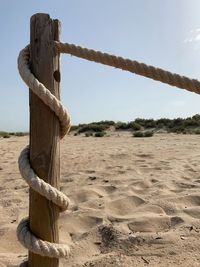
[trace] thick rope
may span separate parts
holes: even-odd
[[[60,122],[60,137],[62,138],[66,135],[70,128],[70,117],[68,112],[62,104],[43,84],[39,82],[31,72],[29,66],[29,59],[30,57],[29,46],[26,46],[20,53],[18,59],[18,69],[21,77],[26,84],[32,91],[35,94],[56,114]]]
[[[65,43],[55,42],[55,50],[59,53],[65,53],[70,54],[74,56],[92,61],[124,70],[146,77],[168,84],[172,86],[176,86],[176,87],[200,94],[200,81],[176,74],[164,70],[159,68],[134,61],[113,55],[85,48],[71,44]]]
[[[59,53],[66,53],[92,61],[124,70],[156,80],[173,86],[200,94],[200,83],[197,79],[192,79],[157,68],[141,63],[120,57],[97,51],[91,50],[70,44],[64,44],[59,42],[55,42],[55,50]],[[41,83],[37,80],[31,72],[29,66],[29,45],[20,52],[18,59],[18,67],[20,75],[29,88],[56,114],[60,122],[60,137],[63,138],[70,128],[70,117],[67,111],[59,100]],[[33,189],[60,207],[62,212],[68,208],[69,200],[64,194],[41,179],[35,174],[29,163],[29,147],[26,147],[21,153],[19,159],[19,168],[22,176],[29,185]],[[66,257],[69,253],[69,246],[44,241],[39,239],[30,232],[28,219],[24,219],[20,223],[17,229],[17,235],[19,240],[26,248],[35,253],[44,256],[60,258],[61,257]]]
[[[59,120],[60,124],[60,137],[63,138],[70,128],[70,117],[67,111],[63,106],[61,102],[41,83],[37,80],[31,72],[29,66],[29,45],[20,52],[18,59],[18,67],[21,77],[29,88],[56,114]],[[52,186],[41,179],[36,175],[34,171],[31,167],[29,160],[29,147],[27,146],[21,153],[18,160],[19,168],[21,175],[31,188],[57,205],[60,209],[61,212],[67,209],[69,204],[69,200],[67,196]],[[69,247],[68,245],[53,243],[41,240],[32,234],[29,228],[29,219],[23,219],[18,226],[17,231],[17,236],[22,245],[34,253],[44,256],[56,258],[66,257],[69,253]]]
[[[63,258],[68,256],[70,250],[68,245],[59,244],[55,243],[52,243],[39,239],[30,232],[29,225],[29,220],[27,219],[23,219],[20,223],[17,229],[18,240],[23,244],[26,248],[34,253],[44,256],[55,258]]]

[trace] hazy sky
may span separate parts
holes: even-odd
[[[15,131],[27,131],[29,127],[29,115],[28,90],[19,77],[17,69],[17,59],[19,51],[29,43],[30,35],[29,31],[30,17],[36,13],[49,13],[52,18],[61,20],[62,26],[62,32],[61,41],[72,43],[114,54],[156,66],[194,78],[200,78],[200,0],[194,0],[85,0],[52,0],[48,1],[30,0],[15,1],[11,0],[0,0],[1,47],[0,82],[0,130]],[[61,76],[62,74],[61,93],[62,101],[70,112],[73,124],[102,120],[129,121],[139,117],[147,118],[176,117],[184,117],[193,115],[200,112],[200,96],[192,93],[162,84],[140,76],[66,55],[62,55]]]

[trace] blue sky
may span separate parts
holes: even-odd
[[[29,107],[28,90],[19,77],[17,69],[17,59],[19,51],[29,43],[29,37],[30,17],[36,13],[49,13],[52,18],[61,20],[62,26],[61,41],[72,43],[114,54],[156,66],[194,78],[200,79],[200,0],[194,0],[100,0],[71,0],[27,1],[0,0],[1,41],[0,88],[0,130],[15,131],[27,131],[29,127]],[[176,117],[188,117],[200,112],[200,96],[195,94],[159,83],[133,74],[66,55],[62,55],[61,66],[61,99],[70,112],[73,124],[103,120],[129,121],[139,117],[147,118]]]

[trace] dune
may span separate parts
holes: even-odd
[[[158,134],[149,138],[134,138],[124,132],[101,138],[68,135],[61,143],[61,189],[71,200],[70,209],[60,215],[60,242],[69,242],[72,248],[69,258],[60,260],[60,266],[77,267],[105,267],[118,266],[122,267],[139,266],[157,266],[162,267],[173,266],[200,266],[200,193],[200,135]],[[19,174],[17,162],[20,151],[28,142],[28,137],[13,137],[6,139],[0,139],[0,251],[0,267],[11,267],[18,266],[27,259],[27,250],[20,245],[16,237],[16,228],[20,220],[28,215],[28,187]]]

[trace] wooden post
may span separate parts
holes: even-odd
[[[30,91],[30,159],[31,165],[39,177],[41,178],[53,186],[59,188],[60,164],[59,129],[59,123],[57,118],[53,112],[36,96]],[[31,32],[30,41],[30,64],[31,70],[38,80],[41,82],[58,98],[60,97],[60,90],[59,86],[60,78],[60,71],[59,56],[54,54],[52,43],[53,40],[59,40],[60,30],[60,24],[58,20],[53,20],[46,14],[36,14],[31,17],[31,23],[30,28]],[[54,204],[30,189],[30,210],[29,208],[30,225],[31,231],[38,237],[44,240],[52,242],[59,242],[58,229],[58,224],[59,210]],[[29,251],[28,267],[59,267],[59,260],[54,258],[50,258],[39,256]]]

